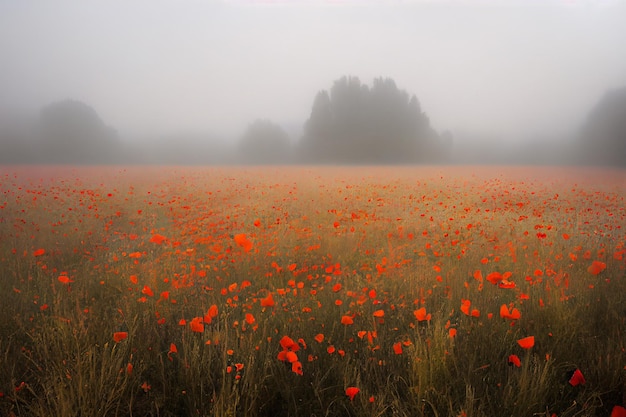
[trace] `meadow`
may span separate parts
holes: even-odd
[[[93,416],[372,416],[626,416],[626,180],[626,170],[540,167],[50,167],[6,166],[0,168],[0,416]]]

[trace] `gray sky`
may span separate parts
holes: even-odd
[[[436,130],[485,133],[509,139],[542,132],[561,133],[578,126],[606,89],[626,85],[626,1],[618,0],[347,0],[236,0],[54,1],[0,0],[0,109],[36,109],[53,101],[70,98],[91,104],[105,122],[118,130],[122,136],[175,132],[179,130],[239,134],[255,118],[267,118],[284,125],[301,125],[308,117],[315,94],[343,75],[356,75],[367,85],[377,76],[392,77],[400,88],[416,94]]]

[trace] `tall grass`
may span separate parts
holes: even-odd
[[[0,415],[25,416],[604,416],[626,401],[625,207],[626,173],[619,171],[531,171],[491,168],[217,168],[89,169],[4,167],[0,180],[3,196],[0,208],[1,321],[0,326]],[[509,273],[515,288],[504,288],[486,278],[491,272]],[[501,305],[520,310],[519,319],[500,317]],[[301,374],[282,356],[290,349],[301,363]],[[579,368],[587,382],[573,386],[569,377]],[[524,350],[516,341],[534,335],[535,346]],[[201,333],[192,329],[192,319],[202,318]],[[295,342],[288,349],[280,345],[285,335]],[[349,386],[360,390],[352,400],[345,393]],[[509,364],[509,355],[518,355],[521,367]],[[606,268],[592,269],[594,260]],[[429,318],[416,312],[423,307]]]

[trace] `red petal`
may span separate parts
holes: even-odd
[[[573,374],[569,381],[570,385],[575,386],[579,385],[583,385],[587,382],[586,381],[582,373],[579,369],[576,369]]]

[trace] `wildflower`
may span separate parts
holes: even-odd
[[[517,342],[521,348],[525,349],[529,349],[533,347],[535,342],[534,336],[529,336],[518,340]]]
[[[203,318],[201,317],[196,317],[192,319],[190,323],[190,327],[193,332],[200,333],[204,332],[204,327]]]
[[[247,238],[245,234],[238,234],[234,236],[234,239],[238,246],[239,246],[243,248],[245,252],[249,252],[251,250],[253,245],[251,241]]]
[[[159,245],[163,243],[163,242],[168,239],[166,237],[159,234],[154,234],[149,241],[153,243],[159,244]]]
[[[144,286],[141,292],[141,293],[150,297],[154,296],[154,294],[152,290],[148,285]]]
[[[69,278],[69,277],[65,275],[61,275],[58,277],[58,281],[63,284],[68,284],[74,281]]]
[[[360,392],[360,389],[356,387],[347,387],[345,391],[346,394],[349,398],[352,401],[356,395]]]
[[[275,305],[275,301],[274,300],[271,291],[265,298],[261,299],[261,306],[264,307],[272,307]]]
[[[610,417],[626,417],[626,408],[623,407],[618,405],[615,405],[612,410]]]
[[[293,362],[292,363],[292,371],[295,373],[299,375],[303,375],[303,371],[301,362],[299,361],[295,361]]]
[[[582,373],[579,369],[576,369],[569,380],[569,384],[573,386],[581,385],[585,385],[586,381]]]
[[[172,344],[171,342],[169,350],[167,355],[169,360],[172,361],[173,359],[171,355],[174,353],[178,353],[178,351],[176,346],[173,342]]]
[[[116,332],[113,334],[113,338],[116,343],[118,343],[128,338],[128,332],[124,331],[118,331],[120,332]]]
[[[591,265],[588,268],[588,272],[592,274],[593,275],[597,275],[606,269],[606,264],[603,262],[597,261],[593,261]]]
[[[430,313],[426,314],[426,309],[427,308],[423,307],[419,309],[414,311],[414,314],[416,318],[419,322],[424,321],[430,321],[431,319],[431,315]]]
[[[521,363],[520,359],[517,355],[513,354],[508,357],[508,363],[517,367],[521,367]]]

